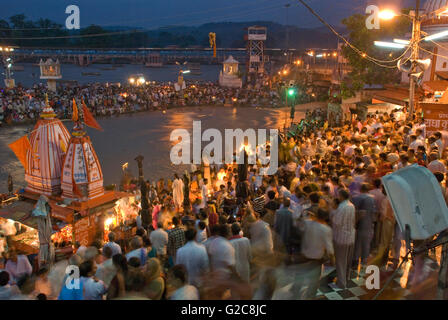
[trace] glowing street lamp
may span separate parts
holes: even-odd
[[[410,40],[396,39],[392,40],[396,43],[401,44],[408,45],[410,44]]]
[[[0,57],[0,61],[2,61],[5,69],[4,73],[5,77],[4,81],[7,88],[11,88],[15,86],[15,83],[13,78],[12,77],[13,59],[12,59],[11,55],[14,50],[14,48],[6,46],[1,46],[0,49],[1,54]]]
[[[424,40],[427,41],[431,41],[437,39],[443,38],[447,36],[448,36],[448,30],[446,30],[441,32],[425,37]]]
[[[137,84],[141,85],[145,83],[145,78],[143,77],[139,77],[137,80]]]
[[[396,43],[390,42],[378,41],[374,41],[375,46],[390,48],[401,49],[405,48],[405,45],[403,44]]]
[[[379,18],[383,20],[390,20],[394,18],[394,17],[398,15],[392,10],[388,9],[384,9],[379,12]]]

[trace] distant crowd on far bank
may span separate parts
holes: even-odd
[[[0,124],[7,124],[12,125],[29,121],[33,122],[39,116],[40,112],[45,106],[45,94],[48,93],[50,104],[61,119],[70,118],[73,98],[80,104],[82,99],[96,116],[109,116],[144,111],[164,110],[168,108],[180,106],[215,106],[223,105],[261,107],[279,107],[283,104],[277,90],[268,86],[261,87],[233,88],[225,88],[211,82],[187,82],[186,88],[179,94],[172,83],[160,83],[139,86],[103,83],[98,83],[86,85],[67,85],[58,87],[57,93],[49,92],[46,86],[41,84],[28,88],[20,86],[10,89],[0,88]]]

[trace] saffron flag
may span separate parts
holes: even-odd
[[[16,156],[26,170],[27,168],[26,164],[27,164],[26,158],[27,150],[31,149],[31,146],[28,137],[25,135],[7,146],[14,152]]]
[[[82,100],[82,108],[84,117],[84,121],[86,125],[90,127],[98,130],[103,131],[102,127],[100,126],[89,110],[84,102],[84,100]]]
[[[72,120],[75,122],[77,122],[79,118],[78,115],[78,110],[75,99],[73,97],[73,105],[72,110],[73,108],[72,115]]]

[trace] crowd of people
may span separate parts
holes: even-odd
[[[188,82],[181,95],[175,88],[173,83],[157,83],[151,82],[150,84],[138,85],[104,84],[99,83],[86,85],[59,85],[56,93],[49,92],[44,84],[35,85],[31,88],[18,87],[0,90],[0,123],[14,124],[37,119],[40,112],[45,106],[45,93],[49,94],[50,104],[61,119],[71,117],[71,104],[74,97],[79,104],[83,100],[96,116],[108,116],[147,110],[161,110],[179,105],[191,106],[236,105],[267,107],[280,107],[280,98],[277,91],[268,87],[251,87],[240,89],[221,87],[213,82]]]
[[[340,289],[346,289],[353,271],[365,269],[369,264],[383,268],[397,267],[404,240],[381,179],[384,175],[413,164],[427,167],[439,181],[443,196],[447,196],[447,169],[448,149],[439,131],[426,138],[426,126],[421,119],[397,121],[395,113],[368,115],[366,120],[355,119],[338,128],[329,128],[325,125],[307,126],[300,134],[281,136],[279,147],[279,170],[272,176],[259,176],[260,164],[247,166],[247,180],[240,182],[241,168],[235,164],[202,164],[180,178],[176,173],[172,181],[160,180],[149,188],[147,196],[150,206],[150,226],[143,223],[149,217],[137,216],[135,234],[128,242],[118,241],[114,232],[108,233],[108,243],[99,239],[87,246],[76,244],[71,258],[33,271],[26,256],[19,254],[13,247],[4,253],[5,263],[0,269],[0,299],[45,299],[78,300],[127,299],[176,300],[213,299],[314,299],[323,280]],[[411,288],[422,282],[427,274],[422,271],[427,254],[421,254],[409,276],[407,285]],[[67,285],[67,266],[79,268],[80,286]],[[323,266],[335,266],[335,272],[322,280]],[[297,277],[288,278],[287,273],[297,272]]]

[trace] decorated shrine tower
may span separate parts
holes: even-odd
[[[26,152],[25,180],[27,184],[26,190],[35,193],[49,195],[56,195],[61,193],[61,174],[63,161],[70,137],[69,132],[62,122],[59,120],[48,102],[48,97],[46,97],[46,106],[40,114],[40,118],[29,136],[30,147]]]
[[[103,175],[100,163],[92,144],[90,138],[86,133],[80,121],[76,121],[75,124],[64,161],[62,175],[62,198],[67,198],[79,201],[86,201],[100,196],[104,194],[103,181]]]

